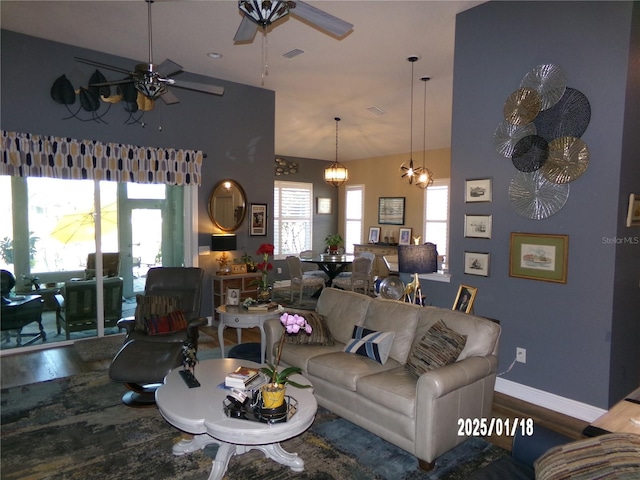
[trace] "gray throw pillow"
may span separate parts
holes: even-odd
[[[312,334],[306,334],[303,330],[297,334],[289,334],[285,335],[285,343],[296,344],[314,345],[319,346],[334,346],[334,340],[323,316],[316,312],[310,311],[311,312],[298,313],[298,315],[302,316],[312,328]]]
[[[413,348],[409,355],[406,365],[407,370],[417,377],[428,371],[447,365],[456,361],[466,344],[467,336],[450,329],[446,325],[442,320],[438,320]]]

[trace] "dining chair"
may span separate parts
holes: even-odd
[[[371,276],[373,264],[370,257],[361,255],[354,259],[351,268],[351,272],[347,276],[339,277],[333,280],[333,285],[337,286],[344,289],[349,289],[353,291],[361,288],[364,294],[368,294],[372,286],[372,278]]]
[[[293,302],[294,294],[294,289],[297,289],[299,293],[299,301],[302,302],[303,291],[305,287],[323,287],[325,283],[324,279],[318,276],[304,274],[302,267],[302,263],[299,257],[295,256],[288,256],[286,259],[287,266],[289,271],[291,299]]]

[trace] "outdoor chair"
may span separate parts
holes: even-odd
[[[120,253],[116,252],[116,253],[102,253],[103,261],[103,277],[118,277],[120,273]],[[87,265],[85,271],[85,280],[90,280],[96,278],[96,253],[89,253],[87,260]]]
[[[302,267],[302,263],[299,257],[295,256],[288,256],[286,259],[287,266],[289,271],[290,282],[291,301],[293,301],[294,295],[294,290],[297,289],[299,296],[299,301],[302,302],[302,299],[304,288],[311,287],[322,288],[325,284],[325,280],[319,276],[304,274]]]
[[[10,272],[6,270],[0,270],[1,284],[1,298],[0,325],[2,333],[2,340],[6,342],[10,341],[12,331],[16,334],[16,346],[29,345],[41,338],[43,342],[47,339],[42,323],[43,300],[40,295],[23,295],[15,297],[11,295],[11,291],[14,287],[16,283],[14,275]],[[39,331],[36,333],[26,333],[21,330],[32,322],[37,322]],[[33,337],[27,342],[22,344],[22,337]]]
[[[97,280],[86,280],[84,281],[66,281],[60,293],[54,296],[59,306],[56,313],[56,325],[58,335],[64,328],[67,340],[71,339],[69,335],[73,332],[97,329]],[[104,317],[104,328],[115,327],[122,316],[123,284],[123,279],[119,277],[103,279]]]

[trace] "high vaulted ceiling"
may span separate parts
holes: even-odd
[[[262,80],[262,36],[260,31],[251,44],[234,44],[233,38],[242,18],[235,0],[172,1],[156,0],[152,5],[153,52],[156,63],[168,58],[182,65],[186,71],[276,91],[275,152],[279,155],[333,160],[335,156],[335,116],[342,117],[339,127],[339,160],[343,161],[410,152],[411,64],[406,58],[417,54],[421,59],[414,63],[413,151],[423,150],[424,75],[432,78],[427,84],[426,149],[450,147],[455,15],[483,1],[357,1],[331,0],[306,2],[354,25],[353,31],[341,39],[337,39],[290,15],[272,25],[267,34],[268,75]],[[1,0],[1,28],[145,62],[148,56],[147,29],[147,5],[144,0],[78,1],[19,1]],[[305,53],[291,59],[281,55],[298,48]],[[212,51],[223,55],[215,61],[206,55]],[[385,111],[383,115],[371,114],[370,106]],[[118,65],[129,70],[134,65]]]

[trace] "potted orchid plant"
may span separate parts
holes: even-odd
[[[285,387],[288,384],[298,388],[310,388],[310,385],[302,385],[290,379],[290,376],[302,372],[301,368],[292,366],[286,368],[281,371],[278,370],[282,352],[284,345],[285,335],[290,334],[297,334],[302,331],[309,335],[312,333],[312,327],[303,316],[296,314],[290,314],[285,312],[280,316],[280,321],[284,327],[283,333],[280,339],[276,361],[274,365],[267,363],[268,367],[264,367],[260,370],[269,376],[270,382],[262,387],[261,390],[264,408],[272,409],[280,407],[284,403]]]

